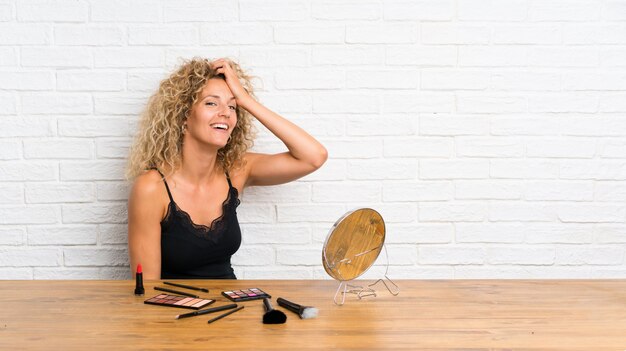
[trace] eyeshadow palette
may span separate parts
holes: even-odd
[[[173,295],[165,294],[161,294],[144,301],[145,304],[184,308],[197,310],[204,307],[209,305],[215,302],[215,300]]]
[[[227,291],[223,291],[222,294],[223,295],[232,301],[237,302],[253,300],[267,298],[271,298],[271,296],[263,291],[257,288],[252,288],[248,289]]]

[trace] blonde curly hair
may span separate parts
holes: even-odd
[[[215,72],[210,66],[211,60],[200,58],[194,58],[185,62],[173,73],[167,78],[161,81],[157,92],[150,97],[147,105],[141,116],[138,132],[131,147],[126,174],[127,179],[131,180],[140,175],[147,169],[157,168],[171,175],[180,167],[182,158],[182,144],[183,138],[182,127],[187,118],[192,107],[198,100],[199,94],[210,78],[225,79],[223,75]],[[242,156],[253,144],[254,132],[252,122],[252,117],[244,108],[236,107],[237,123],[226,146],[219,150],[217,156],[218,165],[225,171],[243,166]],[[254,96],[251,77],[246,74],[239,65],[232,60],[226,59],[237,74],[242,85],[249,94]]]

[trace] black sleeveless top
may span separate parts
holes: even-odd
[[[228,195],[222,204],[223,213],[211,223],[210,227],[193,223],[190,215],[178,207],[172,196],[168,185],[160,170],[170,201],[166,216],[161,222],[161,279],[236,279],[230,260],[232,255],[237,251],[241,243],[241,232],[236,213],[236,209],[240,202],[237,189],[232,186],[230,178],[226,173],[229,189]]]

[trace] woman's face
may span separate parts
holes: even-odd
[[[232,132],[237,122],[236,105],[235,99],[228,86],[225,80],[217,78],[209,79],[207,83],[200,93],[198,101],[193,105],[186,123],[187,123],[186,133],[184,137],[187,142],[189,137],[194,139],[201,143],[217,146],[218,149],[224,147],[227,143]]]

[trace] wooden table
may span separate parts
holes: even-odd
[[[376,286],[378,296],[359,300],[353,295],[348,296],[343,306],[337,306],[332,301],[337,285],[334,281],[229,280],[179,281],[209,288],[211,293],[199,295],[218,300],[210,307],[226,304],[227,300],[218,294],[223,290],[258,287],[273,295],[272,304],[278,309],[275,299],[280,297],[319,308],[318,318],[303,320],[287,311],[288,323],[280,325],[265,325],[261,322],[264,311],[261,301],[243,302],[244,309],[212,324],[206,323],[214,314],[176,320],[174,316],[191,310],[148,305],[143,300],[158,294],[152,287],[164,285],[157,281],[145,282],[146,296],[137,298],[133,293],[135,281],[0,281],[0,350],[88,350],[95,349],[118,350],[188,350],[260,350],[435,349],[503,349],[626,350],[626,280],[468,280],[396,281],[402,290],[398,296],[391,296],[382,285]]]

